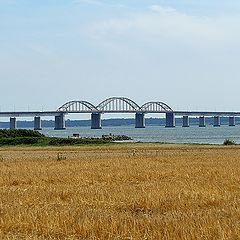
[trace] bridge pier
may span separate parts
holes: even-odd
[[[135,116],[135,128],[145,128],[145,120],[144,113],[136,113]]]
[[[166,113],[166,123],[165,127],[166,127],[170,128],[175,127],[175,114],[171,112],[167,112],[169,113]]]
[[[205,120],[205,116],[200,116],[199,119],[199,127],[206,127]]]
[[[99,129],[103,128],[101,126],[101,113],[92,113],[91,116],[91,129]]]
[[[54,130],[62,130],[66,129],[65,126],[65,116],[66,115],[62,114],[58,116],[55,116],[55,126]]]
[[[220,125],[220,116],[214,116],[214,121],[213,126],[216,127],[220,127],[221,123]]]
[[[235,118],[236,117],[233,116],[229,117],[229,126],[235,126]]]
[[[181,126],[185,127],[189,127],[190,126],[189,121],[189,116],[183,116],[183,125]]]
[[[17,124],[16,119],[15,117],[10,117],[10,129],[12,130],[17,128]]]
[[[34,130],[42,130],[41,125],[41,118],[39,117],[34,117]]]

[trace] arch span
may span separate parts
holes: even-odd
[[[71,101],[66,103],[60,107],[59,107],[57,111],[61,111],[70,113],[81,112],[91,113],[92,112],[98,112],[97,108],[92,104],[86,101]]]
[[[69,113],[92,113],[96,112],[103,113],[135,113],[139,112],[150,113],[172,112],[173,111],[171,107],[165,103],[163,102],[155,102],[151,101],[144,104],[140,107],[137,103],[130,99],[125,97],[112,97],[107,99],[106,99],[100,103],[97,107],[95,106],[91,103],[87,101],[70,101],[64,104],[60,107],[57,110],[57,111]]]
[[[157,112],[155,113],[162,112],[171,112],[173,111],[171,107],[165,103],[163,102],[148,102],[146,103],[141,106],[141,110],[145,112],[154,112],[152,113]]]
[[[102,112],[136,112],[140,110],[140,106],[137,103],[130,99],[125,97],[111,97],[101,102],[97,107],[98,110]]]

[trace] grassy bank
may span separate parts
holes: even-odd
[[[58,147],[37,148],[31,147],[6,148],[2,146],[0,153],[0,239],[9,239],[237,239],[240,235],[240,189],[239,185],[240,167],[240,146],[204,146],[141,144],[117,144],[100,146],[62,147],[60,152]]]
[[[54,146],[75,145],[97,144],[105,144],[109,143],[113,141],[113,139],[107,138],[79,138],[75,139],[71,138],[61,138],[47,137],[37,131],[21,129],[8,130],[4,129],[5,130],[0,130],[0,146],[16,146],[21,145],[42,146]]]

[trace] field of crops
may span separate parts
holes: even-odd
[[[12,147],[0,148],[0,239],[166,239],[238,239],[240,235],[240,146],[161,145],[157,144],[111,144],[113,145],[68,147]]]

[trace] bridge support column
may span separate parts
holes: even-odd
[[[10,128],[11,130],[16,129],[17,125],[16,118],[14,117],[10,117]]]
[[[92,113],[91,116],[91,129],[99,129],[103,128],[101,126],[101,113]]]
[[[66,115],[62,114],[58,116],[55,116],[55,126],[54,130],[62,130],[66,129],[65,126],[65,116]]]
[[[216,127],[220,127],[221,123],[220,125],[220,116],[214,116],[214,122],[213,126]]]
[[[170,127],[168,128],[175,127],[175,114],[170,112],[168,113],[166,113],[166,123],[165,127]]]
[[[183,125],[181,126],[185,127],[189,127],[190,126],[189,123],[189,116],[183,116]]]
[[[229,126],[235,126],[235,118],[236,117],[233,116],[229,117]]]
[[[205,116],[200,116],[199,119],[199,127],[206,127],[205,120]]]
[[[34,117],[34,130],[42,130],[41,125],[41,118],[39,117]]]
[[[144,113],[136,113],[135,116],[135,128],[145,128],[145,120]]]

